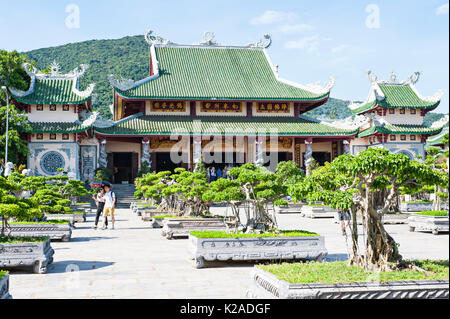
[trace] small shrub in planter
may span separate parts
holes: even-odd
[[[31,222],[17,222],[9,223],[10,229],[10,235],[16,237],[48,237],[52,240],[56,240],[69,241],[71,237],[72,231],[70,222],[66,220],[51,220],[53,221]]]

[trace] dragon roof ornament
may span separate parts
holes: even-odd
[[[199,44],[199,45],[212,46],[217,46],[221,45],[215,40],[215,35],[214,33],[210,31],[206,31],[203,35],[202,40]]]
[[[431,128],[441,128],[447,125],[448,125],[449,121],[449,116],[448,114],[446,115],[437,121],[434,122],[431,126]]]
[[[260,48],[265,49],[269,48],[272,43],[272,40],[270,35],[268,34],[264,34],[264,39],[266,39],[265,41],[262,39],[254,43],[249,43],[247,46],[247,47],[252,48]]]
[[[160,45],[164,46],[166,45],[175,44],[170,41],[161,37],[152,35],[153,31],[152,30],[148,30],[144,35],[144,37],[146,41],[149,45]]]
[[[334,77],[330,77],[330,79],[325,85],[321,85],[321,82],[319,81],[312,83],[310,83],[305,86],[306,89],[316,94],[323,94],[328,92],[332,89],[335,84],[336,80]]]

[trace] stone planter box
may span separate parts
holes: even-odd
[[[190,231],[226,231],[227,228],[225,222],[222,218],[206,218],[192,219],[184,218],[186,219],[178,218],[166,218],[163,220],[162,235],[169,239],[176,237],[189,237]]]
[[[275,213],[282,214],[297,213],[301,213],[301,212],[303,205],[304,204],[290,204],[287,206],[275,206]]]
[[[48,237],[52,240],[60,240],[66,242],[70,240],[72,232],[71,226],[69,222],[66,224],[44,224],[14,225],[10,225],[11,235],[15,237]]]
[[[385,224],[407,224],[408,222],[408,218],[410,214],[403,213],[401,214],[385,214],[382,218],[382,223]],[[362,226],[362,218],[361,216],[357,216],[357,223]],[[336,212],[334,219],[335,224],[340,222],[338,216]]]
[[[400,210],[403,212],[417,212],[428,211],[432,210],[432,203],[411,203],[401,202],[400,205]]]
[[[0,280],[0,300],[8,299],[12,299],[12,297],[9,293],[9,275],[7,274],[1,279]]]
[[[54,220],[66,220],[72,223],[72,224],[84,222],[86,221],[86,212],[82,213],[84,214],[73,214],[75,213],[67,214],[46,214],[45,216],[47,221]]]
[[[7,269],[25,267],[32,267],[34,273],[44,274],[47,270],[47,265],[53,262],[54,251],[50,244],[50,239],[45,242],[36,243],[6,244],[0,244],[0,268]]]
[[[71,208],[73,211],[83,211],[83,209],[86,213],[90,213],[92,212],[91,209],[91,204],[83,204],[81,205],[72,205]]]
[[[291,284],[278,278],[272,274],[255,267],[252,273],[252,285],[246,295],[251,298],[278,299],[449,299],[449,280],[400,281],[394,282],[389,282],[381,284],[376,282],[373,283],[367,282],[329,284]]]
[[[153,228],[162,228],[164,223],[164,220],[162,219],[158,219],[152,218],[150,221],[150,226]]]
[[[205,262],[210,261],[225,261],[229,260],[250,261],[308,259],[319,261],[323,261],[327,255],[324,237],[320,236],[302,237],[272,237],[250,238],[200,238],[190,235],[189,242],[189,251],[191,258],[195,260],[195,264],[197,268],[201,268],[205,267]]]
[[[141,210],[141,216],[143,221],[150,221],[154,218],[152,217],[156,215],[159,213],[155,213],[155,211],[157,207],[146,207],[146,208]]]
[[[449,216],[429,216],[412,214],[408,219],[409,226],[410,232],[419,231],[431,231],[433,235],[437,235],[441,232],[449,232]]]
[[[306,205],[302,207],[301,212],[303,217],[314,218],[334,218],[337,213],[337,211],[329,207],[325,206],[310,206]]]

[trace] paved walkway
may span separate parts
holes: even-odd
[[[94,215],[89,216],[87,222],[78,225],[70,242],[51,242],[55,251],[54,263],[49,266],[48,274],[42,275],[22,272],[12,272],[10,280],[10,291],[14,298],[239,298],[245,298],[245,292],[250,283],[251,264],[243,263],[217,263],[213,268],[195,269],[187,253],[187,240],[179,239],[170,241],[162,237],[159,229],[151,229],[139,217],[124,209],[119,209],[117,213],[116,230],[92,230]],[[408,258],[448,259],[449,243],[448,234],[436,236],[424,233],[409,233],[407,225],[394,225],[387,228],[400,244],[400,251]],[[346,250],[345,239],[340,235],[338,226],[328,219],[314,220],[301,218],[297,215],[279,215],[279,224],[285,228],[313,230],[326,236],[326,246],[329,252],[329,259],[346,259]],[[79,272],[66,272],[72,269],[79,269]]]

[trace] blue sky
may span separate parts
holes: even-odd
[[[365,71],[370,69],[381,79],[386,79],[393,69],[401,81],[417,70],[424,72],[416,87],[424,96],[432,95],[439,89],[445,89],[443,101],[437,111],[448,112],[449,100],[449,6],[447,0],[407,1],[298,1],[233,0],[223,1],[155,1],[150,0],[106,1],[90,1],[80,0],[62,1],[46,0],[32,1],[18,0],[12,1],[0,0],[2,11],[0,15],[0,49],[24,51],[93,39],[119,38],[124,36],[142,34],[149,28],[159,35],[177,43],[190,44],[199,42],[204,31],[213,31],[220,44],[241,45],[256,41],[266,33],[272,34],[273,45],[268,50],[274,64],[278,64],[281,77],[304,84],[317,81],[326,82],[331,75],[338,79],[332,93],[332,97],[350,100],[365,100],[370,89]],[[72,17],[73,10],[65,11],[71,3],[79,7],[79,26],[70,29],[65,22]]]

